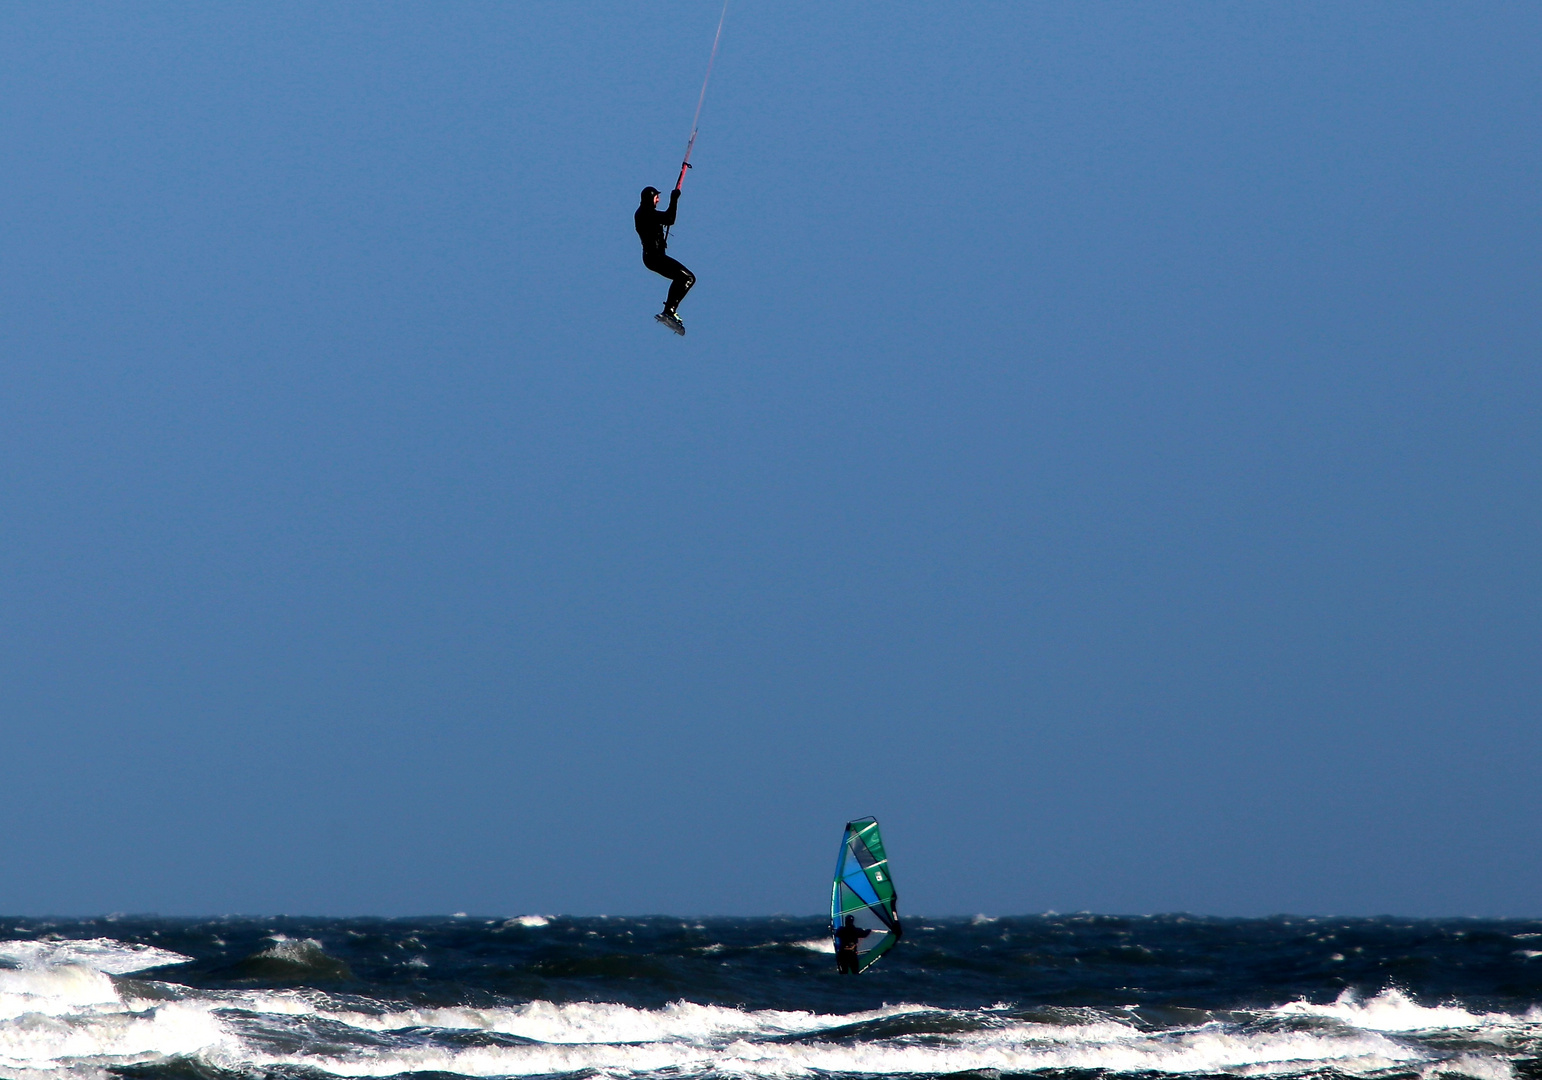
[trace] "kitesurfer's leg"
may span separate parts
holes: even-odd
[[[657,255],[644,258],[644,265],[654,272],[671,279],[671,285],[665,305],[665,313],[674,314],[678,305],[696,281],[694,275],[682,264],[666,255]]]
[[[695,283],[695,276],[680,263],[671,260],[676,270],[666,301],[665,308],[671,313],[675,312],[679,304]]]

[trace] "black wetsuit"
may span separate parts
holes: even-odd
[[[644,267],[672,280],[664,310],[672,314],[695,282],[694,275],[683,265],[666,254],[665,228],[674,224],[680,191],[671,192],[668,210],[660,211],[653,205],[652,196],[645,196],[634,216],[636,230],[642,242]]]
[[[857,944],[860,940],[871,934],[872,930],[844,924],[833,932],[837,943],[837,954],[838,972],[843,973],[858,973],[859,963]]]

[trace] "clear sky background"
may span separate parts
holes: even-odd
[[[876,813],[888,837],[904,909],[922,913],[1106,912],[1542,914],[1542,4],[925,2],[733,0],[671,251],[698,274],[681,341],[653,323],[667,283],[642,269],[631,219],[640,187],[673,182],[718,17],[719,3],[17,3],[0,13],[0,910],[16,913],[818,912],[846,818]]]

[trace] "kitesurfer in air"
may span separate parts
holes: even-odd
[[[667,243],[665,229],[675,223],[680,191],[678,187],[671,193],[668,209],[661,211],[657,208],[661,193],[651,186],[642,190],[640,204],[634,216],[635,228],[642,242],[644,267],[671,280],[663,311],[656,318],[678,334],[684,335],[684,325],[677,313],[678,305],[695,283],[695,277],[686,267],[666,254]]]
[[[854,916],[848,915],[845,919],[845,924],[835,930],[834,935],[836,939],[838,972],[844,974],[859,974],[859,957],[857,949],[858,942],[872,933],[870,929],[856,927]]]

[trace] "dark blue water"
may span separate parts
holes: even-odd
[[[0,920],[0,1076],[265,1077],[392,1076],[693,1077],[702,1076],[1183,1075],[1542,1078],[1542,921],[1139,918],[1052,916],[995,919],[909,919],[905,941],[862,977],[837,976],[820,919],[226,919]]]

